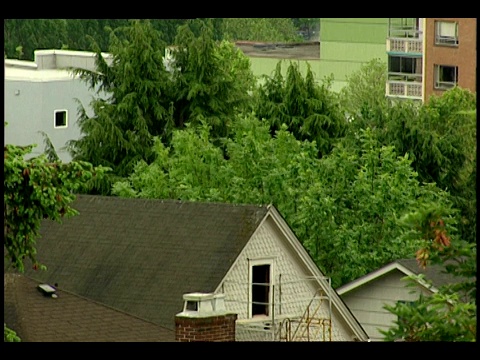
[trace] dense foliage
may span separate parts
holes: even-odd
[[[6,57],[11,59],[34,60],[34,51],[42,49],[67,49],[85,51],[93,51],[95,42],[102,51],[109,51],[110,31],[128,25],[129,19],[4,19],[4,52]],[[212,18],[214,40],[244,40],[285,42],[290,41],[302,41],[310,38],[318,27],[319,19],[249,18]],[[173,44],[179,27],[185,24],[190,19],[142,19],[149,21],[165,43],[169,45]],[[306,35],[302,37],[298,35],[299,30]]]
[[[114,57],[113,63],[109,66],[97,47],[97,59],[98,71],[90,71],[83,69],[71,69],[93,88],[108,95],[95,98],[90,105],[95,113],[90,117],[82,103],[78,123],[83,136],[67,143],[73,159],[87,161],[95,165],[104,165],[114,169],[111,175],[102,183],[95,190],[106,195],[110,192],[110,185],[116,178],[126,176],[132,172],[134,164],[141,160],[149,162],[153,159],[151,150],[154,136],[167,145],[171,142],[172,130],[182,128],[189,122],[195,123],[204,120],[211,124],[213,137],[220,138],[227,135],[227,126],[230,116],[248,106],[249,92],[255,83],[247,57],[228,42],[216,42],[213,38],[213,26],[211,22],[192,20],[179,28],[171,58],[165,58],[165,43],[160,40],[158,33],[148,21],[132,21],[129,26],[112,31],[110,52]]]
[[[297,62],[290,62],[284,79],[281,67],[283,62],[279,61],[275,70],[271,76],[265,76],[258,89],[258,99],[255,111],[258,117],[268,123],[273,134],[285,124],[298,140],[307,140],[316,142],[320,157],[330,152],[335,142],[344,135],[347,125],[344,114],[341,109],[336,95],[330,89],[330,79],[325,79],[321,85],[316,83],[309,64],[303,77]]]
[[[224,39],[233,41],[240,40],[268,42],[276,41],[277,42],[295,42],[304,40],[305,39],[298,34],[299,29],[290,18],[225,18],[222,22],[222,30]],[[300,26],[306,26],[304,22],[297,24]]]
[[[332,278],[332,284],[336,287],[342,285],[397,259],[412,257],[418,244],[414,241],[405,237],[405,232],[398,225],[398,219],[413,208],[417,208],[428,202],[448,202],[448,194],[440,190],[433,184],[421,184],[411,166],[411,161],[407,155],[402,156],[398,154],[393,146],[383,146],[378,140],[371,129],[367,128],[358,134],[359,148],[353,147],[345,141],[340,142],[331,154],[322,159],[316,180],[302,193],[298,215],[298,226],[295,230],[321,269]]]
[[[83,69],[73,69],[72,71],[88,84],[92,90],[96,90],[100,96],[89,104],[95,113],[89,117],[84,104],[79,104],[79,118],[77,123],[84,136],[70,141],[68,147],[74,160],[86,161],[96,165],[104,165],[113,169],[112,175],[105,178],[106,184],[100,185],[98,191],[105,192],[111,177],[123,176],[132,170],[134,163],[142,159],[151,159],[148,149],[152,146],[152,135],[167,136],[172,119],[170,107],[165,95],[171,84],[170,74],[165,68],[163,61],[165,46],[149,22],[137,21],[111,32],[111,46],[110,51],[114,57],[112,65],[108,64],[97,47],[97,72]]]
[[[430,201],[448,202],[446,195],[432,184],[423,186],[418,181],[407,157],[398,157],[392,147],[381,147],[368,129],[360,135],[362,144],[361,154],[339,146],[331,154],[319,160],[314,142],[296,140],[285,125],[274,137],[270,136],[268,126],[251,115],[233,122],[232,131],[233,136],[226,143],[227,161],[209,137],[209,129],[206,124],[197,129],[192,127],[184,131],[175,131],[170,149],[159,142],[155,145],[156,159],[150,164],[140,162],[127,180],[115,183],[113,193],[120,196],[232,202],[237,203],[273,203],[280,210],[324,273],[331,277],[333,286],[339,286],[398,258],[414,256],[418,243],[405,238],[396,221],[411,209]]]
[[[408,154],[412,162],[412,167],[418,174],[419,182],[434,182],[440,188],[449,192],[451,200],[460,211],[459,215],[461,219],[458,225],[462,239],[472,242],[476,240],[476,95],[468,90],[456,87],[446,92],[441,96],[433,96],[424,104],[407,100],[394,102],[384,97],[384,81],[378,82],[373,81],[382,74],[382,65],[374,60],[352,75],[349,84],[341,91],[341,103],[351,120],[347,134],[352,140],[359,130],[370,126],[374,130],[379,141],[384,145],[393,145],[399,154]]]

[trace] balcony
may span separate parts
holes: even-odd
[[[418,38],[387,38],[386,49],[387,47],[387,53],[403,54],[414,55],[422,55],[423,51],[423,43],[422,39]]]
[[[422,100],[422,74],[414,74],[388,73],[388,80],[386,86],[386,96],[391,97],[402,98],[416,100]]]
[[[388,33],[386,47],[388,53],[393,53],[399,55],[421,56],[423,53],[423,40],[422,23],[421,19],[413,18],[391,18],[389,21]]]

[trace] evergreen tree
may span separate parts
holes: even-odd
[[[110,66],[102,56],[101,49],[97,46],[95,50],[97,54],[97,70],[93,71],[77,68],[71,70],[100,95],[90,103],[94,111],[94,116],[89,116],[83,104],[79,104],[79,115],[78,124],[82,133],[82,137],[67,144],[74,160],[88,161],[95,165],[103,165],[112,168],[113,172],[109,177],[105,177],[103,184],[97,184],[94,191],[108,194],[112,178],[125,176],[131,172],[135,163],[141,159],[150,160],[152,155],[150,151],[154,136],[167,139],[173,127],[169,101],[170,97],[168,92],[172,84],[170,75],[166,69],[163,61],[165,46],[158,34],[152,27],[149,21],[134,20],[128,26],[111,30],[111,45],[110,52],[114,58]]]
[[[339,104],[337,96],[330,90],[331,80],[327,78],[321,85],[316,84],[311,69],[308,63],[305,78],[300,71],[298,63],[290,62],[287,71],[286,78],[282,76],[281,61],[277,65],[275,70],[271,76],[264,76],[264,82],[259,86],[258,95],[255,111],[258,117],[269,123],[272,135],[285,124],[298,140],[307,140],[316,142],[319,152],[319,158],[329,153],[337,140],[344,136],[347,126],[347,122]]]

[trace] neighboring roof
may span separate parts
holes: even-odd
[[[246,56],[253,57],[271,58],[280,59],[311,60],[320,60],[320,41],[315,41],[292,43],[257,42],[249,41],[236,41],[235,46],[241,50]]]
[[[51,285],[57,283],[59,287],[174,330],[175,315],[183,310],[183,294],[194,292],[213,293],[267,213],[269,206],[242,205],[168,200],[140,199],[87,195],[78,195],[72,205],[81,215],[65,219],[62,224],[46,219],[42,224],[36,246],[39,262],[47,266],[47,271],[26,270],[24,274]]]
[[[21,274],[7,273],[4,277],[4,321],[8,327],[14,330],[23,342],[148,342],[175,341],[175,333],[160,326],[71,293],[57,288],[55,292],[56,298],[44,294],[38,288],[41,283]]]
[[[338,288],[336,290],[339,295],[342,295],[384,275],[392,271],[400,271],[407,276],[424,274],[426,280],[431,281],[433,286],[430,291],[434,292],[438,291],[438,288],[444,285],[454,283],[458,281],[456,277],[450,274],[446,273],[444,267],[437,265],[430,265],[423,269],[419,266],[416,259],[399,259],[361,277]],[[421,281],[420,284],[426,288],[429,288],[425,282]]]
[[[63,50],[57,49],[47,49],[45,50],[34,50],[35,61],[30,61],[11,59],[4,59],[4,74],[5,80],[18,81],[40,82],[59,81],[64,81],[71,80],[79,77],[74,75],[66,69],[71,67],[78,68],[82,68],[91,70],[95,69],[96,52]],[[100,53],[107,63],[111,63],[114,60],[112,54],[106,53]]]
[[[4,71],[4,80],[17,81],[44,82],[55,81],[69,81],[75,78],[73,76],[69,71],[60,69],[52,69],[40,70],[29,68],[19,68],[15,67],[5,66]]]

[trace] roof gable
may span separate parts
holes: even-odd
[[[426,280],[432,282],[432,286],[430,286],[424,281],[418,281],[418,283],[426,289],[428,289],[432,292],[436,292],[440,286],[452,283],[458,280],[453,276],[445,272],[443,267],[438,265],[429,265],[425,270],[419,267],[416,259],[399,259],[388,264],[382,267],[344,285],[336,289],[339,295],[342,295],[357,288],[377,279],[382,276],[393,271],[399,271],[406,276],[411,276],[423,274]]]
[[[283,236],[279,237],[285,247],[291,250],[289,253],[297,259],[297,265],[301,265],[306,273],[306,277],[312,281],[315,279],[323,293],[328,296],[332,305],[332,311],[336,314],[346,330],[350,333],[359,341],[369,341],[368,335],[350,310],[334,289],[331,286],[330,279],[323,274],[316,264],[311,256],[296,236],[279,211],[273,206],[268,206],[268,212],[264,218],[263,222],[270,218]]]
[[[242,205],[164,200],[139,199],[86,195],[79,195],[72,205],[81,214],[64,220],[62,224],[46,220],[40,229],[41,237],[37,242],[38,260],[47,266],[47,272],[27,270],[26,274],[38,280],[52,284],[57,283],[60,289],[65,289],[170,328],[174,329],[174,315],[183,309],[183,293],[198,292],[213,292],[235,260],[267,212],[267,206]]]

